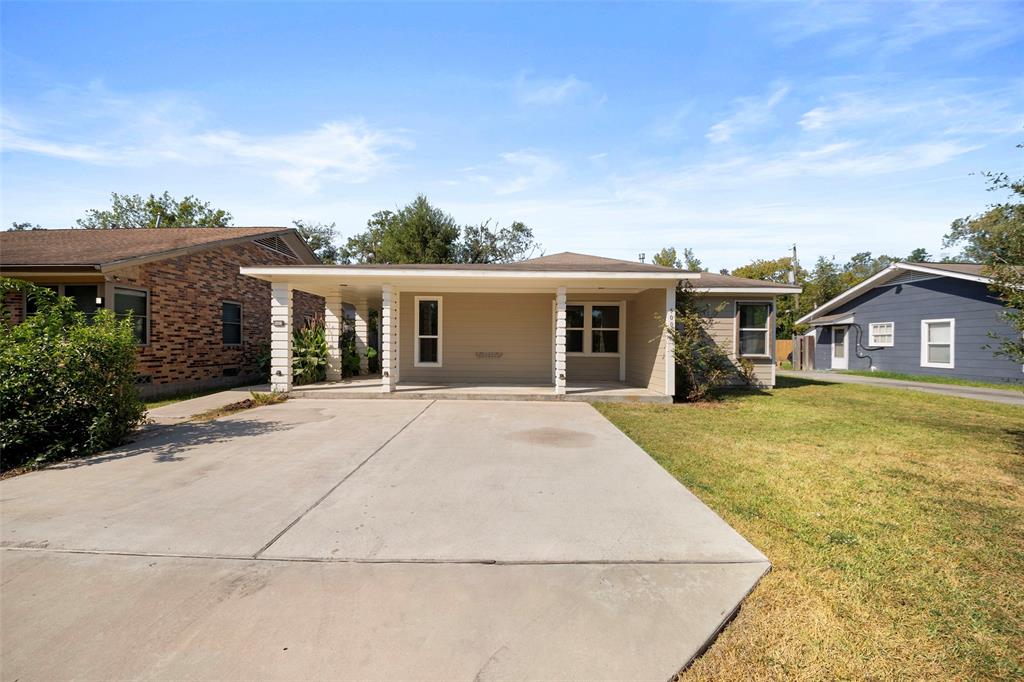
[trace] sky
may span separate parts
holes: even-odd
[[[1024,70],[1024,3],[956,3],[397,4],[0,2],[0,225],[24,221],[69,228],[89,209],[109,206],[111,192],[192,194],[232,213],[236,225],[286,225],[297,219],[336,223],[342,239],[363,229],[371,213],[404,205],[420,193],[462,223],[528,223],[548,254],[568,250],[632,260],[666,246],[689,247],[713,270],[785,255],[794,243],[805,266],[821,255],[844,259],[862,250],[899,256],[921,246],[938,256],[948,223],[1002,198],[987,192],[980,171],[1024,171]]]

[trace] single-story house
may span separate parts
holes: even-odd
[[[357,347],[366,347],[369,310],[380,311],[380,392],[402,391],[402,385],[538,386],[562,396],[575,385],[637,387],[669,401],[675,392],[675,372],[666,324],[674,324],[677,285],[688,280],[706,303],[712,321],[709,342],[721,345],[734,358],[749,358],[762,385],[774,385],[775,296],[798,293],[799,287],[573,253],[561,253],[508,264],[283,265],[242,267],[241,273],[271,284],[272,387],[280,392],[292,390],[290,327],[295,314],[295,290],[323,296],[329,340],[337,338],[344,303],[355,304]],[[332,341],[329,381],[340,379],[337,343]]]
[[[259,376],[259,355],[270,339],[270,284],[238,274],[240,266],[313,266],[320,261],[293,228],[263,227],[227,227],[217,228],[119,229],[102,230],[68,229],[0,232],[0,275],[30,281],[74,299],[78,308],[89,315],[99,308],[113,309],[118,315],[131,316],[138,344],[137,367],[141,393],[148,396],[251,382]],[[300,293],[295,297],[295,324],[324,311],[322,298]],[[4,300],[10,320],[16,324],[32,312],[32,302],[18,293]]]
[[[894,264],[822,305],[798,320],[798,324],[812,325],[815,339],[814,368],[823,370],[870,369],[912,374],[944,376],[986,381],[1019,383],[1024,379],[1021,365],[993,353],[996,343],[990,334],[1012,337],[1019,334],[1002,316],[1005,306],[988,287],[991,280],[979,264],[945,263],[901,263]]]

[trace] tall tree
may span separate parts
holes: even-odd
[[[911,263],[919,263],[931,261],[932,257],[925,248],[919,248],[914,249],[904,260]]]
[[[112,192],[112,203],[110,209],[89,209],[85,217],[77,221],[78,226],[87,229],[199,227],[223,227],[231,224],[232,216],[229,212],[214,208],[207,202],[202,201],[191,195],[178,200],[165,191],[161,196],[151,194],[145,198],[140,195],[123,195]]]
[[[431,205],[424,195],[420,195],[413,202],[394,212],[387,210],[376,213],[369,219],[366,230],[349,238],[340,255],[343,262],[372,263],[507,263],[529,257],[540,248],[535,240],[531,229],[521,222],[514,222],[506,227],[494,228],[489,221],[461,228],[452,216]]]
[[[334,264],[340,261],[340,250],[335,243],[336,223],[330,224],[300,220],[294,220],[293,225],[323,264]]]
[[[684,268],[688,271],[697,272],[704,272],[708,270],[703,267],[701,260],[696,257],[693,249],[689,248],[684,248],[683,261]]]
[[[532,257],[539,248],[531,229],[521,222],[517,221],[508,226],[493,230],[489,220],[476,225],[468,225],[463,227],[458,249],[458,261],[466,263],[510,263]]]
[[[1007,173],[984,173],[989,191],[1007,193],[1007,200],[989,205],[983,213],[954,220],[942,243],[944,247],[962,247],[961,257],[965,260],[984,264],[983,272],[993,278],[989,288],[1008,306],[1001,315],[1018,331],[1012,336],[994,335],[998,344],[994,353],[1010,358],[1019,363],[1024,363],[1024,177],[1012,180]],[[1024,149],[1024,144],[1017,147]]]
[[[652,261],[655,265],[674,268],[681,268],[682,264],[677,255],[677,250],[673,247],[665,247],[653,256]]]

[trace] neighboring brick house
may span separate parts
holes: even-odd
[[[0,274],[47,286],[75,300],[78,307],[88,314],[103,306],[123,315],[132,313],[139,345],[137,364],[141,392],[147,396],[172,394],[186,390],[243,384],[258,379],[258,358],[270,335],[270,283],[238,274],[240,266],[318,264],[318,259],[293,228],[223,228],[199,228],[11,231],[0,233]],[[298,328],[310,317],[324,315],[324,300],[321,296],[295,291],[293,324]],[[32,305],[17,294],[3,301],[13,323],[22,321]]]

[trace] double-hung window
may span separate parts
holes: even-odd
[[[222,304],[222,341],[224,345],[236,346],[242,344],[242,307],[241,303],[225,301]]]
[[[415,301],[415,328],[416,334],[415,357],[414,366],[442,367],[442,297],[436,297],[416,296]]]
[[[90,319],[100,307],[99,290],[98,286],[94,284],[63,284],[61,285],[39,285],[43,288],[49,289],[61,296],[73,299],[75,309],[84,313]],[[38,311],[35,299],[30,296],[26,296],[25,307],[26,315],[31,315]]]
[[[760,357],[770,357],[771,319],[771,303],[737,303],[739,356]]]
[[[955,329],[955,319],[936,319],[934,320],[921,320],[921,367],[954,369]]]
[[[114,291],[114,312],[120,318],[130,319],[136,342],[141,345],[148,344],[149,322],[148,292],[144,290],[116,287]]]
[[[878,322],[869,324],[868,345],[871,347],[894,347],[894,322]]]
[[[595,355],[617,355],[620,349],[621,317],[621,306],[617,303],[599,303],[587,304],[577,303],[566,305],[566,352],[570,354]]]

